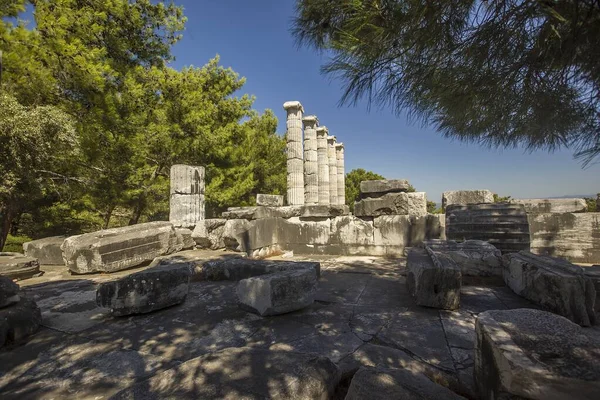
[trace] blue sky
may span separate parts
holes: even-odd
[[[368,111],[364,102],[354,107],[337,107],[342,91],[340,83],[320,74],[319,69],[326,59],[309,48],[297,49],[289,32],[294,6],[294,0],[259,0],[253,1],[231,0],[175,0],[176,4],[183,5],[188,20],[182,39],[174,48],[175,61],[172,66],[179,69],[187,65],[201,66],[218,53],[221,57],[221,63],[248,79],[240,94],[248,93],[256,96],[255,108],[259,110],[272,109],[279,119],[279,134],[285,132],[285,113],[281,105],[288,100],[301,100],[307,114],[316,114],[322,125],[326,125],[332,134],[345,144],[346,172],[358,167],[379,173],[388,178],[406,178],[420,191],[426,191],[429,200],[440,202],[442,191],[464,189],[489,189],[501,195],[510,195],[516,198],[549,197],[600,193],[600,163],[584,170],[568,150],[553,153],[541,152],[528,153],[520,149],[493,150],[444,138],[432,128],[409,123],[404,117],[396,117],[389,109]]]

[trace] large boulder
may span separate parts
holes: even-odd
[[[25,279],[41,275],[39,261],[35,258],[26,256],[20,253],[10,252],[0,252],[0,276],[5,276],[12,279]]]
[[[82,274],[100,272],[113,272],[133,267],[152,260],[157,257],[181,250],[183,246],[181,236],[178,236],[172,224],[168,222],[150,222],[131,226],[103,230],[67,238],[62,245],[63,256],[67,266],[73,273]]]
[[[386,193],[391,193],[408,192],[411,188],[411,186],[407,180],[401,179],[396,180],[376,180],[362,181],[360,184],[360,190],[362,197],[378,197]]]
[[[470,240],[482,240],[490,243],[504,253],[516,252],[530,249],[530,238],[528,217],[523,205],[519,204],[499,203],[490,204],[446,205],[446,239],[459,241]]]
[[[365,399],[376,400],[401,399],[428,400],[454,400],[465,399],[447,388],[432,381],[429,378],[422,374],[400,369],[389,369],[365,367],[361,367],[354,375],[347,393],[345,400],[361,400]]]
[[[594,305],[596,296],[594,285],[590,278],[586,276],[582,267],[574,265],[563,259],[547,256],[539,256],[524,251],[506,256],[504,272],[504,282],[517,294],[524,297],[548,310],[563,316],[582,326],[589,326],[595,323]]]
[[[96,302],[98,306],[111,309],[113,315],[120,316],[143,313],[147,313],[182,303],[186,299],[189,289],[189,283],[192,272],[190,263],[180,263],[168,261],[157,266],[124,277],[119,280],[101,283],[97,288],[96,297]]]
[[[458,242],[450,240],[427,240],[422,245],[429,247],[436,252],[441,252],[452,259],[460,268],[463,276],[493,277],[502,277],[502,254],[496,247],[487,242],[476,240],[469,240],[462,242]]]
[[[19,285],[13,282],[13,280],[9,278],[4,276],[0,276],[0,308],[2,308],[18,302],[20,299],[18,294],[19,290]]]
[[[523,204],[527,213],[572,213],[585,212],[587,209],[587,204],[584,198],[562,198],[558,199],[510,199],[510,203]]]
[[[313,304],[317,287],[317,274],[314,268],[308,268],[291,270],[253,277],[241,280],[238,285],[236,291],[240,307],[263,316],[278,315],[298,310],[309,306]]]
[[[475,382],[482,399],[526,399],[545,400],[584,399],[589,400],[598,399],[600,392],[600,343],[597,338],[565,318],[545,311],[525,309],[487,311],[478,315],[476,322],[475,367]]]
[[[494,197],[492,192],[488,190],[460,190],[458,191],[447,191],[442,194],[442,206],[445,210],[445,208],[450,205],[463,205],[483,203],[494,203]]]
[[[382,215],[414,215],[418,216],[427,214],[427,200],[425,192],[413,192],[411,193],[388,193],[376,198],[364,198],[355,203],[354,214],[357,216],[367,216],[374,217]]]
[[[246,348],[230,348],[189,360],[120,392],[110,399],[115,400],[131,400],[136,399],[155,400],[168,398],[173,399],[287,399],[303,400],[326,399],[331,397],[340,379],[339,368],[328,358],[314,354],[307,354],[295,352],[244,347]]]
[[[42,321],[41,312],[37,305],[33,300],[21,295],[18,302],[6,307],[0,309],[0,348],[7,344],[18,344],[22,342],[29,336],[37,332]]]
[[[437,253],[427,247],[425,248],[412,248],[408,254],[406,283],[409,292],[413,297],[418,305],[436,308],[452,310],[457,309],[460,303],[461,275],[461,270],[452,259],[441,253]]]
[[[62,254],[61,245],[68,236],[55,236],[26,242],[23,245],[24,254],[29,257],[37,258],[41,265],[64,265],[64,262]]]

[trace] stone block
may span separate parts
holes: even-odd
[[[42,321],[41,313],[36,303],[32,300],[20,294],[19,301],[11,305],[0,309],[0,348],[7,344],[17,344],[21,343],[29,336],[37,332]]]
[[[563,259],[546,256],[539,256],[523,251],[518,253],[511,254],[506,256],[504,271],[504,281],[515,293],[543,307],[548,310],[563,316],[582,326],[592,326],[595,321],[594,306],[596,293],[593,282],[586,276],[582,267],[574,265]]]
[[[446,239],[459,241],[470,240],[482,240],[490,243],[504,253],[516,252],[530,249],[530,239],[528,217],[523,205],[519,204],[499,203],[489,204],[450,205],[446,207]]]
[[[437,253],[428,248],[412,248],[408,254],[406,283],[409,292],[413,297],[418,305],[436,308],[452,310],[458,309],[460,303],[461,275],[461,270],[452,259],[441,253]]]
[[[600,212],[591,212],[589,213],[565,213],[561,214],[555,213],[528,214],[531,243],[531,253],[565,258],[574,263],[600,263]]]
[[[13,282],[13,280],[5,276],[0,276],[0,308],[2,308],[18,302],[20,298],[18,294],[19,290],[19,285]]]
[[[374,227],[372,221],[366,221],[354,216],[351,215],[347,216],[340,216],[331,219],[331,243],[346,245],[371,245],[375,244],[374,239]]]
[[[256,203],[260,206],[269,206],[274,207],[283,206],[284,204],[284,196],[280,195],[261,194],[257,194]]]
[[[248,241],[248,231],[254,222],[243,219],[230,219],[224,224],[222,237],[226,249],[237,251],[245,251],[249,248]]]
[[[98,306],[111,309],[112,315],[121,316],[151,312],[182,303],[187,297],[192,269],[188,263],[167,262],[161,263],[157,266],[126,276],[115,281],[100,283],[96,293],[96,302]]]
[[[20,253],[8,252],[0,252],[0,276],[5,276],[12,279],[25,279],[41,275],[39,262],[36,258],[28,257]]]
[[[64,265],[64,259],[63,261],[61,246],[67,236],[54,236],[23,243],[24,254],[29,257],[37,258],[41,265]]]
[[[131,226],[109,229],[70,237],[65,240],[62,246],[63,255],[67,266],[74,273],[81,274],[99,272],[113,272],[133,267],[152,260],[156,257],[172,253],[181,250],[183,245],[172,224],[168,222],[151,222]]]
[[[442,208],[446,209],[445,208],[450,205],[464,205],[484,203],[494,203],[494,197],[492,192],[488,190],[460,190],[458,191],[451,191],[443,192],[442,197]]]
[[[345,400],[361,400],[365,399],[376,400],[401,399],[439,400],[444,399],[453,400],[466,399],[456,394],[447,388],[434,382],[424,375],[407,370],[361,367],[354,375],[350,384]]]
[[[194,249],[195,245],[195,241],[192,237],[192,233],[193,233],[190,229],[184,228],[176,228],[176,235],[181,236],[182,250]]]
[[[302,220],[299,218],[296,217],[284,220],[279,220],[278,231],[278,241],[284,248],[288,245],[300,244],[313,246],[316,245],[329,245],[331,236],[331,223],[329,219],[322,219],[313,221],[309,220]]]
[[[376,180],[362,181],[360,184],[360,191],[363,198],[368,197],[379,197],[384,194],[388,193],[392,193],[407,192],[410,188],[410,183],[406,180],[400,179],[398,180]]]
[[[350,214],[349,213],[349,207],[346,205],[338,205],[332,204],[330,205],[306,205],[301,209],[300,217],[305,218],[327,218]]]
[[[314,268],[301,268],[243,279],[239,283],[236,291],[239,303],[242,308],[263,316],[269,316],[278,315],[294,311],[310,306],[314,301],[317,284],[317,275]]]
[[[263,260],[256,260],[241,258],[230,258],[228,259],[221,259],[205,261],[202,265],[202,269],[199,275],[201,280],[217,281],[222,280],[237,281],[252,277],[286,271],[310,269],[314,270],[317,277],[320,277],[320,263],[316,262],[299,262],[285,261]]]
[[[401,246],[405,247],[410,245],[411,227],[412,225],[410,216],[406,215],[383,215],[374,218],[374,242],[376,245],[393,246]]]
[[[594,285],[595,291],[596,291],[595,310],[597,313],[600,312],[600,265],[596,265],[584,268],[584,272],[587,277],[591,280]]]
[[[169,220],[174,226],[183,227],[194,227],[197,223],[205,218],[205,200],[204,195],[200,194],[188,195],[190,194],[170,194],[170,209]]]
[[[412,193],[388,193],[376,198],[365,198],[355,203],[354,214],[357,216],[370,216],[374,217],[382,215],[427,215],[427,210],[426,203],[427,201],[425,192],[414,192]]]
[[[203,399],[207,400],[228,399],[284,399],[307,400],[331,398],[340,379],[339,369],[329,358],[317,355],[283,350],[244,347],[240,348],[230,348],[192,359],[163,372],[159,373],[120,392],[110,399],[115,400],[152,399]]]
[[[527,213],[576,213],[585,212],[587,209],[587,204],[585,200],[581,198],[562,198],[558,199],[511,199],[509,203],[520,204],[524,206]]]
[[[225,219],[206,219],[197,223],[192,234],[192,238],[199,248],[216,250],[225,248],[225,244],[223,239],[224,227],[227,220]]]
[[[476,321],[475,368],[474,377],[481,399],[531,399],[536,400],[597,399],[600,391],[600,343],[595,336],[585,333],[583,329],[565,318],[548,312],[530,309],[494,310],[480,313]]]
[[[422,245],[429,247],[434,251],[443,253],[454,261],[461,269],[462,276],[497,277],[502,277],[503,272],[502,267],[502,255],[500,251],[492,245],[484,241],[470,240],[463,242],[440,240],[427,240]]]

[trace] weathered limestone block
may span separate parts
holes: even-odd
[[[2,308],[18,302],[20,298],[18,294],[19,290],[19,285],[13,282],[13,280],[5,276],[0,276],[0,308]]]
[[[193,232],[189,229],[185,228],[176,228],[176,235],[181,236],[182,250],[194,249],[195,245],[195,241],[192,237]]]
[[[424,375],[401,369],[390,369],[366,367],[361,367],[354,375],[347,393],[345,400],[361,400],[365,399],[376,400],[401,399],[440,400],[444,399],[453,400],[465,399],[447,388],[432,381]]]
[[[81,274],[99,272],[113,272],[133,267],[152,260],[156,257],[172,253],[182,249],[181,235],[178,237],[172,224],[168,222],[152,222],[130,226],[110,229],[70,237],[65,240],[62,246],[63,256],[67,267],[74,273]]]
[[[506,256],[504,272],[504,281],[515,293],[553,312],[563,316],[582,326],[592,326],[595,321],[594,306],[596,294],[593,282],[586,276],[582,267],[576,266],[563,259],[546,256],[538,256],[526,251],[518,252]]]
[[[317,275],[314,268],[303,268],[247,278],[240,281],[236,291],[239,303],[242,308],[263,316],[278,315],[294,311],[310,306],[314,301],[317,285]]]
[[[443,253],[454,261],[460,268],[463,276],[474,276],[487,277],[496,276],[501,277],[503,273],[502,266],[502,255],[500,251],[492,245],[484,241],[472,240],[468,240],[464,242],[458,242],[450,240],[426,240],[423,244],[434,251]]]
[[[350,215],[348,216],[344,216],[336,217],[331,220],[331,229],[332,243],[344,245],[360,245],[364,246],[376,244],[374,240],[374,226],[372,221],[366,221],[354,216]]]
[[[345,164],[344,147],[343,143],[337,143],[335,147],[336,152],[337,174],[337,190],[338,200],[337,204],[342,205],[346,204],[345,193]]]
[[[189,227],[195,226],[197,222],[205,219],[205,201],[204,197],[205,183],[205,168],[200,166],[176,165],[172,165],[170,172],[170,215],[169,220],[174,226]]]
[[[425,192],[414,192],[412,193],[388,193],[376,198],[365,198],[355,203],[354,214],[357,216],[372,216],[374,217],[382,215],[427,215],[427,210],[426,203],[427,201]]]
[[[329,204],[334,205],[338,204],[337,177],[337,162],[335,146],[336,146],[336,136],[327,136],[327,144],[329,171]]]
[[[536,254],[563,257],[574,263],[600,263],[600,212],[592,212],[588,213],[565,213],[561,214],[555,213],[527,214],[530,228],[531,252]]]
[[[201,221],[197,224],[192,233],[192,238],[199,248],[216,250],[225,248],[223,236],[226,220],[227,219],[208,219]]]
[[[0,275],[13,279],[25,279],[42,274],[40,271],[40,266],[39,262],[36,258],[28,257],[20,253],[8,252],[0,252]]]
[[[241,348],[230,348],[192,359],[121,391],[110,399],[115,400],[152,399],[199,399],[212,400],[223,399],[284,399],[307,400],[331,398],[340,379],[339,368],[327,357],[290,351],[244,347]]]
[[[558,400],[568,399],[587,400],[597,399],[600,392],[600,343],[594,336],[584,333],[582,328],[563,317],[544,311],[530,309],[502,310],[487,311],[479,314],[476,323],[475,366],[475,382],[482,399],[513,399]]]
[[[310,220],[303,220],[297,217],[279,221],[278,232],[278,241],[284,248],[288,245],[300,244],[303,245],[327,245],[330,243],[331,229],[331,224],[329,219]]]
[[[320,278],[320,263],[316,262],[298,262],[284,261],[262,260],[255,260],[243,258],[231,258],[223,259],[209,260],[203,263],[200,275],[200,280],[216,281],[225,280],[234,281],[238,281],[252,277],[287,271],[311,269],[315,271],[316,276]]]
[[[330,205],[330,200],[329,163],[327,138],[328,136],[328,130],[324,125],[316,129],[317,136],[318,182],[318,203],[322,205]]]
[[[470,240],[480,240],[489,242],[504,253],[515,252],[523,250],[529,250],[530,240],[528,217],[523,205],[519,204],[500,203],[488,204],[450,205],[446,206],[446,239],[459,241]]]
[[[254,222],[243,219],[230,219],[224,224],[222,237],[226,249],[237,251],[245,251],[249,248],[248,243],[248,230],[253,226]]]
[[[383,194],[389,193],[393,193],[406,192],[410,189],[410,185],[408,180],[400,179],[396,179],[392,180],[376,180],[362,181],[360,184],[360,191],[363,198],[368,197],[378,197]]]
[[[453,310],[458,309],[460,303],[461,275],[461,270],[452,259],[441,253],[435,252],[428,248],[412,248],[408,254],[406,283],[409,291],[418,305],[437,308]]]
[[[186,298],[189,288],[189,283],[192,272],[189,263],[173,263],[169,262],[126,276],[115,281],[100,283],[96,293],[96,301],[98,306],[111,309],[112,315],[121,316],[151,312],[182,303]]]
[[[300,102],[296,101],[285,102],[283,106],[287,113],[286,127],[287,127],[286,135],[287,141],[287,202],[291,205],[300,205],[304,204],[304,175],[302,117],[304,111]]]
[[[262,194],[257,194],[257,205],[260,206],[267,206],[276,207],[283,206],[284,204],[284,198],[282,195]]]
[[[349,207],[346,205],[307,205],[302,208],[300,215],[300,217],[307,218],[327,218],[340,216],[349,214]]]
[[[63,265],[64,261],[62,255],[61,245],[68,236],[55,236],[26,242],[23,245],[24,254],[29,257],[36,258],[41,265]]]
[[[307,116],[303,118],[304,130],[304,170],[305,200],[305,204],[318,204],[318,166],[317,143],[317,138],[316,129],[318,125],[318,117],[314,116]]]
[[[592,282],[596,291],[595,310],[596,312],[600,312],[600,265],[595,265],[593,266],[584,268],[584,273]]]
[[[23,342],[29,336],[37,332],[42,321],[41,313],[36,303],[32,300],[20,294],[20,298],[18,302],[0,309],[0,348],[7,344],[17,344]]]
[[[466,205],[471,204],[490,203],[494,203],[494,197],[492,192],[488,190],[460,190],[458,191],[451,191],[443,192],[442,197],[442,206],[445,210],[445,208],[450,205]]]
[[[511,199],[509,203],[523,204],[527,213],[574,213],[585,212],[587,209],[587,204],[585,200],[581,198],[561,198],[559,199]]]
[[[251,220],[267,218],[273,218],[277,217],[284,218],[288,218],[301,216],[305,209],[305,206],[297,205],[292,206],[274,207],[259,206],[237,207],[229,207],[227,211],[222,213],[222,218],[229,219],[244,219]],[[309,205],[308,208],[315,207],[314,205]]]

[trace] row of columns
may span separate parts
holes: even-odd
[[[335,136],[330,136],[328,130],[325,126],[319,126],[318,118],[314,115],[304,116],[304,111],[300,102],[296,101],[285,102],[283,107],[287,112],[287,200],[289,205],[345,205],[344,145],[338,142]]]

